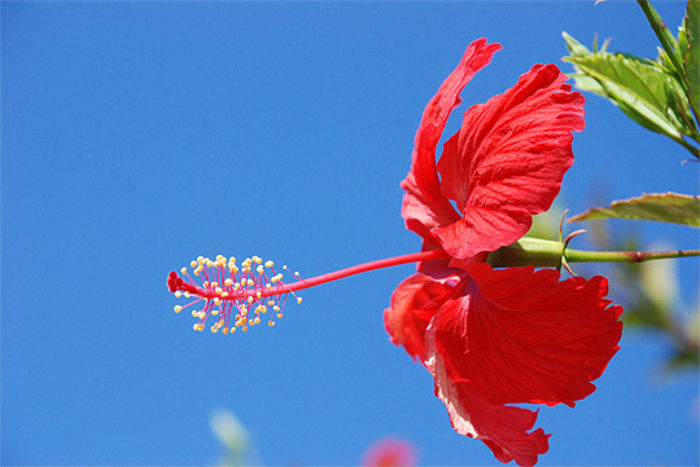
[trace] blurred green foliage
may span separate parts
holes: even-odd
[[[687,368],[697,368],[700,363],[700,298],[696,294],[694,306],[688,307],[682,302],[676,260],[668,259],[641,263],[620,263],[610,266],[611,281],[616,297],[624,308],[623,319],[627,329],[651,330],[665,334],[671,348],[664,364],[668,370],[677,370]],[[606,223],[592,223],[590,227],[591,238],[598,248],[632,251],[638,251],[642,249],[635,231],[627,230],[623,234],[617,233],[613,234]],[[668,245],[656,244],[646,249],[670,249]]]
[[[243,425],[233,413],[224,409],[219,409],[212,414],[210,418],[210,425],[213,432],[217,438],[226,449],[226,455],[221,459],[220,464],[223,467],[240,467],[248,465],[259,465],[260,463],[250,441],[250,438]]]

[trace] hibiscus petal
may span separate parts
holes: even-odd
[[[455,293],[460,296],[447,300],[435,316],[431,324],[435,329],[436,347],[443,359],[451,380],[471,383],[490,401],[497,404],[526,402],[553,405],[562,402],[572,407],[596,389],[590,381],[599,377],[618,348],[623,324],[617,320],[623,310],[618,306],[609,306],[611,302],[604,298],[608,291],[606,278],[596,276],[589,280],[578,277],[559,282],[559,272],[549,269],[534,271],[533,267],[501,269],[495,270],[485,263],[474,263],[464,266],[472,280],[463,282]]]
[[[536,65],[527,73],[521,76],[517,84],[505,93],[492,98],[486,103],[473,106],[465,113],[462,129],[445,144],[445,150],[438,163],[442,194],[456,203],[464,218],[450,224],[437,227],[432,232],[447,252],[460,259],[468,258],[482,251],[493,251],[522,237],[530,228],[532,215],[546,211],[559,191],[563,176],[573,163],[571,144],[573,139],[572,131],[581,131],[584,127],[584,97],[579,93],[570,91],[570,86],[564,83],[568,78],[554,65]]]
[[[424,359],[425,351],[425,331],[431,319],[450,294],[453,288],[446,280],[440,281],[434,280],[424,274],[415,274],[406,279],[396,288],[391,298],[391,308],[384,310],[384,319],[385,327],[393,343],[404,347],[408,354],[415,358]]]
[[[498,44],[488,44],[484,38],[475,41],[470,44],[457,68],[449,75],[425,109],[415,140],[411,169],[401,185],[407,192],[404,197],[402,213],[408,228],[423,236],[430,236],[429,229],[456,221],[459,217],[447,199],[441,195],[436,166],[435,151],[450,113],[460,102],[459,94],[474,75],[478,71],[489,63],[493,54],[502,47]]]
[[[496,404],[488,401],[473,384],[453,381],[449,378],[442,358],[435,348],[435,335],[431,326],[427,332],[428,358],[425,363],[435,380],[435,394],[446,406],[453,428],[460,434],[483,441],[493,452],[498,460],[505,463],[514,460],[521,466],[534,466],[539,455],[548,451],[548,436],[541,428],[528,432],[533,426],[537,416],[537,412],[525,409]]]

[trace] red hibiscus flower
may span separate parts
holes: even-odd
[[[564,83],[567,78],[554,64],[533,66],[509,91],[467,109],[460,130],[445,142],[442,156],[436,164],[436,149],[450,112],[460,103],[459,94],[475,73],[488,64],[500,46],[480,39],[470,45],[457,68],[447,78],[425,110],[416,136],[411,169],[401,186],[406,190],[402,211],[407,227],[423,238],[423,250],[443,250],[450,258],[420,262],[418,272],[399,285],[383,318],[392,341],[423,363],[435,378],[435,393],[445,404],[455,431],[483,441],[501,462],[515,461],[522,466],[535,465],[538,455],[548,451],[548,435],[541,429],[532,430],[538,413],[508,403],[566,404],[572,407],[596,389],[591,381],[599,377],[618,348],[622,325],[618,320],[623,309],[607,300],[607,279],[597,276],[587,280],[577,276],[560,282],[558,271],[531,267],[494,269],[483,261],[488,253],[518,240],[530,229],[533,215],[546,211],[559,191],[563,175],[573,163],[572,132],[584,129],[584,98]]]

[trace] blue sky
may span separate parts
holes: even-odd
[[[230,337],[192,332],[192,317],[171,312],[176,301],[165,289],[166,274],[199,255],[259,255],[288,265],[309,276],[369,260],[418,251],[420,240],[402,226],[400,181],[408,170],[413,139],[423,108],[473,39],[484,36],[505,46],[462,93],[466,105],[481,102],[509,87],[536,62],[555,62],[568,72],[561,30],[590,45],[594,35],[613,38],[611,49],[654,57],[656,41],[635,2],[578,2],[320,3],[162,2],[2,2],[2,464],[199,464],[216,462],[222,451],[207,425],[210,413],[221,406],[233,410],[247,427],[264,464],[354,464],[373,440],[391,434],[415,443],[425,465],[498,464],[484,444],[458,436],[450,426],[443,404],[433,396],[432,377],[388,341],[381,318],[394,287],[414,270],[411,265],[376,272],[305,291],[303,306],[289,306],[279,326]],[[659,336],[627,332],[597,391],[574,408],[543,408],[537,424],[553,435],[541,464],[692,464],[698,461],[698,422],[690,413],[698,394],[697,373],[661,377],[659,368],[669,348]],[[698,193],[698,170],[679,146],[638,127],[603,99],[587,96],[587,129],[575,138],[576,163],[564,180],[564,205],[577,212],[592,206],[593,200],[609,201],[648,192]],[[657,237],[678,247],[697,247],[697,233],[685,228],[642,225],[642,238],[649,243]],[[696,301],[697,260],[679,263],[688,308]],[[683,2],[657,2],[660,13],[674,29],[683,16]],[[445,134],[459,127],[459,111]]]

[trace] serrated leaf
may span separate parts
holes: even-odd
[[[582,72],[591,77],[595,78],[611,100],[632,118],[647,128],[680,139],[683,134],[692,134],[691,130],[686,130],[683,106],[685,95],[675,79],[657,65],[620,54],[603,53],[568,57],[567,60],[571,62]]]
[[[689,0],[687,8],[685,23],[687,39],[687,49],[684,55],[684,78],[688,88],[688,98],[697,118],[700,110],[700,0]]]
[[[575,83],[577,88],[584,91],[592,92],[607,98],[608,94],[595,78],[589,76],[578,68],[575,63],[572,62],[575,72],[575,73],[569,76],[575,79]],[[566,32],[561,32],[567,48],[572,57],[579,58],[584,58],[593,54],[584,46]]]
[[[685,84],[678,76],[670,60],[663,60],[665,52],[660,50],[661,60],[657,62],[627,54],[611,54],[601,50],[594,53],[564,31],[563,37],[571,56],[563,58],[574,66],[575,73],[571,75],[577,88],[603,96],[617,106],[627,115],[642,126],[652,131],[666,135],[685,147],[698,157],[697,150],[684,141],[684,136],[690,137],[697,141],[699,137],[691,111],[689,99],[685,91]],[[672,42],[677,45],[675,37]]]
[[[640,197],[613,202],[609,208],[595,208],[573,217],[568,222],[597,219],[608,219],[613,218],[658,221],[700,227],[700,196],[693,196],[671,193],[662,194],[645,194]]]

